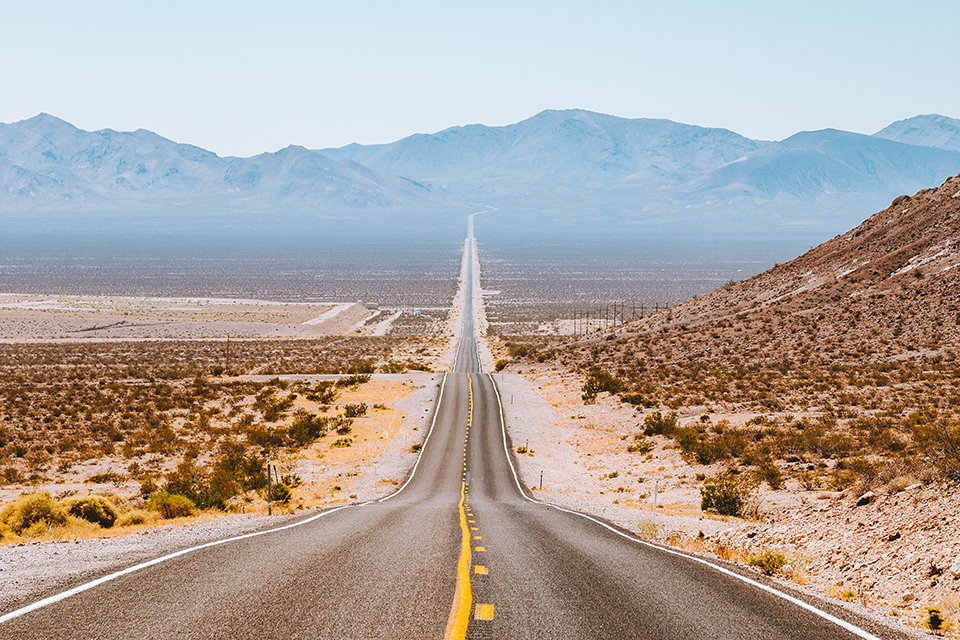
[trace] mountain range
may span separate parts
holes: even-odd
[[[140,215],[175,210],[322,219],[339,217],[367,221],[425,211],[457,217],[482,205],[498,209],[498,221],[540,229],[545,221],[571,230],[604,227],[781,235],[788,232],[822,239],[850,228],[897,196],[937,184],[960,171],[960,120],[930,114],[893,123],[872,136],[829,129],[800,133],[778,142],[752,140],[731,131],[653,119],[628,119],[580,110],[546,111],[515,124],[501,127],[474,125],[455,127],[433,134],[416,134],[392,143],[313,150],[295,146],[249,158],[222,157],[194,146],[176,143],[150,132],[84,131],[46,113],[14,124],[0,124],[0,213],[63,212],[133,211]]]

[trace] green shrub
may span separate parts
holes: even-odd
[[[15,533],[19,534],[36,525],[45,529],[51,526],[61,526],[67,523],[67,515],[64,509],[52,497],[49,492],[24,493],[0,512],[0,519],[5,524]]]
[[[596,400],[598,394],[605,391],[611,394],[619,393],[624,387],[624,383],[620,380],[598,367],[594,367],[590,371],[587,376],[582,388],[583,392],[582,397],[584,403],[590,403]]]
[[[505,359],[499,359],[495,364],[495,371],[498,372],[502,371],[509,364],[509,360]]]
[[[352,426],[353,420],[349,418],[339,416],[334,419],[332,424],[338,435],[348,435],[352,430]]]
[[[747,479],[731,472],[720,472],[706,479],[700,490],[701,496],[701,510],[706,511],[713,511],[721,515],[738,516],[744,516],[749,515],[751,499],[753,495],[753,487]]]
[[[343,415],[346,418],[355,418],[364,416],[367,412],[367,405],[362,402],[358,404],[345,404]]]
[[[657,402],[649,399],[640,394],[625,394],[620,397],[621,402],[637,406],[642,406],[646,408],[651,408],[657,405]]]
[[[420,443],[414,443],[411,447],[411,452],[415,453],[419,452],[422,448],[422,444]]]
[[[89,495],[81,498],[73,498],[63,501],[63,506],[70,515],[99,525],[104,528],[111,528],[117,520],[118,515],[115,506],[101,495]]]
[[[187,517],[193,515],[196,511],[196,507],[193,501],[185,496],[176,494],[171,494],[165,491],[160,491],[155,493],[145,505],[146,509],[158,512],[163,519],[171,519],[179,517]]]
[[[332,442],[330,446],[332,448],[344,448],[352,446],[352,438],[339,438]]]
[[[324,434],[329,425],[330,419],[309,412],[303,409],[298,409],[294,414],[294,419],[288,431],[289,436],[299,447],[307,447]]]
[[[677,427],[677,418],[676,414],[663,415],[658,411],[645,418],[643,425],[643,435],[648,436],[659,435],[672,436]]]
[[[927,607],[927,617],[925,621],[927,628],[936,633],[941,633],[947,631],[947,622],[940,608],[936,607]]]
[[[335,383],[335,387],[340,388],[345,388],[357,386],[370,381],[371,377],[370,372],[366,373],[361,373],[340,378]]]
[[[302,485],[303,482],[301,477],[297,474],[286,474],[281,477],[281,482],[291,488],[295,488]]]
[[[272,495],[273,501],[282,504],[287,504],[290,502],[292,495],[292,491],[285,483],[277,483],[272,485]]]
[[[120,515],[117,519],[115,525],[119,527],[139,525],[150,523],[155,517],[152,513],[140,509],[136,509]]]
[[[784,478],[779,468],[772,462],[767,462],[756,469],[756,474],[759,480],[766,482],[771,489],[777,490],[783,487],[784,483]]]
[[[783,553],[777,550],[765,549],[761,555],[749,557],[748,565],[757,567],[766,575],[771,576],[779,573],[787,563],[787,561]]]
[[[14,467],[6,467],[0,474],[0,484],[23,484],[26,482],[26,478],[20,470]]]
[[[857,481],[857,475],[852,471],[847,469],[835,468],[831,471],[830,480],[830,484],[831,488],[837,491],[841,491],[854,485]]]

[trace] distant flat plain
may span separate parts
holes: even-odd
[[[10,231],[0,248],[0,293],[79,296],[246,299],[315,304],[365,301],[392,308],[433,309],[449,307],[457,287],[462,247],[462,230],[402,235],[294,233],[248,234],[112,232],[100,229],[88,232]],[[494,292],[486,297],[489,316],[495,331],[505,333],[524,330],[589,309],[597,310],[620,302],[628,309],[672,304],[712,291],[731,280],[745,279],[797,254],[796,247],[745,242],[653,238],[637,234],[555,232],[501,227],[493,217],[487,225],[481,216],[477,229],[484,290]]]

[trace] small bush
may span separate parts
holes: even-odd
[[[126,481],[126,477],[121,474],[113,472],[105,472],[107,473],[102,473],[91,476],[84,481],[85,483],[100,484],[112,483],[116,485],[119,485]]]
[[[118,515],[116,509],[112,503],[102,496],[96,495],[91,495],[80,498],[72,498],[63,502],[63,506],[70,515],[97,524],[103,528],[109,528],[115,525]]]
[[[706,511],[713,511],[721,515],[736,516],[746,516],[750,510],[750,503],[753,493],[753,488],[747,480],[730,472],[720,472],[706,479],[700,490],[701,496],[701,510]]]
[[[414,443],[411,447],[411,453],[415,453],[419,452],[422,448],[422,444],[420,443]]]
[[[287,504],[290,502],[292,495],[292,490],[285,483],[277,483],[272,486],[272,493],[273,501],[282,504]]]
[[[767,462],[759,467],[756,471],[758,479],[767,483],[772,490],[777,490],[783,487],[784,483],[784,478],[779,468],[773,462]]]
[[[0,513],[0,520],[5,524],[15,533],[19,534],[35,526],[42,530],[54,526],[61,526],[67,523],[67,516],[63,508],[52,497],[49,492],[24,493]]]
[[[370,373],[359,373],[361,374],[350,375],[336,380],[335,387],[340,388],[345,388],[357,386],[370,381],[371,377]]]
[[[330,444],[330,448],[344,448],[352,446],[352,438],[339,438]]]
[[[156,516],[152,513],[144,510],[136,509],[120,515],[115,522],[115,526],[121,527],[147,524],[152,522]]]
[[[367,405],[363,402],[358,404],[348,404],[344,406],[343,416],[346,418],[355,418],[364,416],[367,412]]]
[[[6,467],[0,474],[0,484],[23,484],[26,482],[26,478],[20,470],[14,467]]]
[[[184,496],[176,494],[171,494],[165,491],[160,491],[155,493],[145,505],[146,509],[159,513],[162,518],[169,519],[192,516],[196,511],[196,506],[190,499]]]
[[[636,406],[641,406],[647,408],[651,408],[657,405],[657,402],[649,399],[640,394],[625,394],[620,397],[621,402],[630,404]]]
[[[783,567],[788,563],[783,553],[777,550],[765,549],[761,555],[751,557],[748,562],[749,566],[754,566],[758,568],[766,575],[771,576],[780,573]]]
[[[648,453],[653,450],[655,446],[653,442],[641,436],[637,436],[632,444],[628,445],[626,450],[630,453],[638,452],[642,454]]]
[[[509,364],[509,360],[505,359],[499,359],[495,364],[495,371],[498,372],[502,371]]]
[[[519,454],[526,454],[528,450],[529,449],[525,446],[520,446],[516,448],[516,452]]]
[[[947,625],[946,620],[940,608],[938,607],[927,607],[927,617],[925,621],[927,628],[936,633],[941,633],[947,631]]]
[[[663,415],[658,411],[645,418],[643,425],[643,435],[648,436],[659,435],[672,436],[677,427],[677,418],[676,414]]]
[[[295,488],[302,485],[303,482],[301,477],[297,474],[286,474],[281,477],[281,482],[291,488]]]
[[[587,376],[582,388],[583,391],[582,398],[585,404],[591,403],[595,401],[599,393],[605,391],[611,394],[616,394],[623,390],[624,386],[623,382],[598,367],[594,367],[590,371]]]

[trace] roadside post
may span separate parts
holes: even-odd
[[[658,493],[658,480],[655,483],[654,495],[653,514],[653,519],[654,527],[656,524],[657,507]]]
[[[540,477],[539,490],[542,490],[543,486],[543,472],[541,469],[540,473]]]
[[[268,488],[268,515],[272,516],[272,465],[268,461],[267,466]]]

